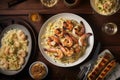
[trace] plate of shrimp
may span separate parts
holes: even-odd
[[[69,13],[59,13],[61,14],[57,14],[48,19],[42,26],[40,32],[39,31],[38,42],[39,48],[42,54],[45,58],[46,59],[51,63],[57,66],[62,67],[71,67],[81,63],[88,57],[91,52],[93,48],[94,42],[94,35],[92,30],[90,26],[87,22],[86,20],[85,20],[81,17],[75,14]]]
[[[0,45],[0,73],[2,73],[6,75],[14,75],[18,73],[23,70],[23,69],[27,63],[29,59],[31,53],[32,45],[32,41],[30,33],[27,28],[22,25],[18,24],[12,24],[8,26],[2,31],[2,32],[0,36],[0,42],[1,40]]]

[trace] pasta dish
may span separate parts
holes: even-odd
[[[0,67],[1,69],[10,70],[17,70],[21,68],[25,61],[25,57],[27,56],[28,50],[28,41],[27,37],[23,31],[19,29],[12,29],[8,31],[4,34],[4,35],[1,40],[0,55]]]
[[[57,62],[68,63],[72,63],[79,59],[83,54],[84,56],[84,53],[86,49],[89,45],[87,39],[88,41],[89,36],[93,35],[90,33],[86,33],[85,31],[85,27],[83,22],[81,21],[80,23],[75,20],[66,18],[60,18],[58,19],[53,22],[49,22],[45,30],[45,31],[41,37],[42,41],[43,40],[41,43],[41,44],[43,47],[45,52],[49,57],[53,59]]]
[[[116,12],[117,8],[118,4],[119,6],[118,0],[95,0],[95,5],[99,13],[100,12],[102,14],[106,15]]]

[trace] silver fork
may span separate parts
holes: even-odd
[[[98,57],[98,53],[100,50],[100,48],[101,44],[99,42],[98,44],[95,51],[93,56],[92,59],[85,64],[81,67],[80,66],[80,70],[84,71],[82,73],[80,71],[78,75],[80,74],[80,76],[78,76],[79,80],[87,80],[87,76],[90,70],[93,66],[95,63],[94,62],[97,58]],[[84,70],[84,69],[85,69],[86,70]]]
[[[80,73],[79,71],[78,76],[79,80],[83,80],[82,79],[87,71],[88,69],[88,67],[86,65],[85,67],[81,67],[80,69]]]

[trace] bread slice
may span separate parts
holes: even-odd
[[[96,64],[93,69],[92,69],[88,75],[88,80],[96,80],[96,79],[99,75],[101,72],[106,66],[110,61],[112,59],[112,55],[106,52],[105,54],[98,59]]]
[[[110,73],[112,69],[116,66],[117,62],[114,60],[112,60],[112,61],[107,64],[107,65],[102,71],[99,75],[96,80],[104,80],[104,78],[105,78],[108,73],[109,75],[109,71]]]

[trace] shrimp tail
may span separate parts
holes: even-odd
[[[87,46],[88,44],[87,40],[89,37],[90,35],[91,37],[92,33],[86,33],[84,34],[80,37],[78,41],[80,46]]]

